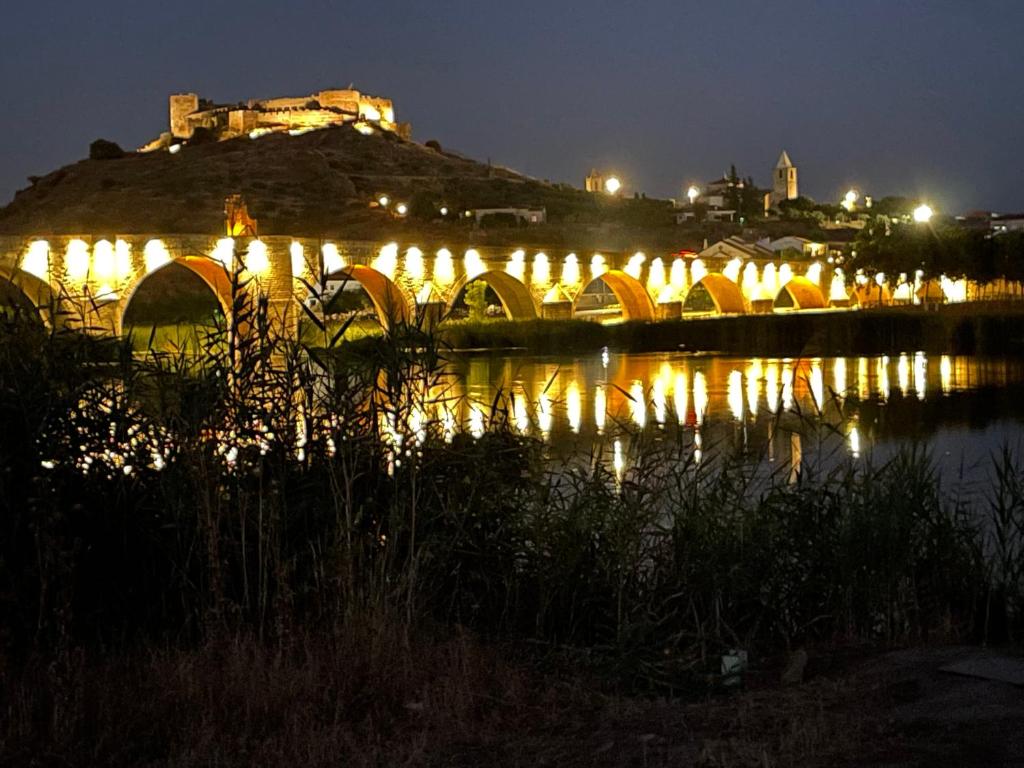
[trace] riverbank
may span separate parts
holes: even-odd
[[[918,350],[933,354],[1024,354],[1024,303],[1010,302],[949,305],[927,310],[917,307],[700,318],[605,325],[583,320],[556,320],[463,322],[444,326],[440,336],[453,348],[466,351],[519,350],[533,354],[588,353],[605,347],[619,352],[658,352],[671,351],[716,352],[741,355],[784,356],[869,355]]]

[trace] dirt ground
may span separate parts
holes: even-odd
[[[940,671],[944,666],[967,659],[1019,658],[1021,653],[959,647],[912,649],[841,664],[816,674],[812,655],[807,681],[783,687],[776,681],[751,681],[761,687],[690,704],[661,701],[596,702],[591,711],[537,712],[544,727],[530,728],[489,745],[473,744],[427,761],[443,765],[554,766],[883,766],[894,768],[917,766],[1024,766],[1024,687]]]

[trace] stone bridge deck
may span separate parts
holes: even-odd
[[[578,253],[483,247],[446,248],[395,242],[335,241],[277,236],[224,238],[186,234],[178,235],[41,235],[34,237],[0,237],[0,278],[14,284],[41,312],[48,323],[65,322],[69,316],[86,325],[120,334],[128,305],[143,280],[170,263],[182,264],[203,279],[228,313],[240,284],[266,298],[274,317],[287,329],[295,330],[300,314],[297,304],[328,279],[353,279],[365,288],[384,323],[410,318],[427,309],[440,313],[452,307],[467,284],[480,278],[499,296],[507,316],[516,319],[573,317],[585,288],[600,277],[617,297],[624,319],[649,320],[679,317],[692,311],[734,314],[888,303],[902,291],[907,302],[924,293],[928,298],[954,300],[969,299],[967,285],[891,284],[884,280],[849,279],[841,271],[819,261],[748,260],[634,253]]]

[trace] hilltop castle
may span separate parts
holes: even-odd
[[[411,126],[407,123],[396,123],[393,103],[390,99],[368,95],[350,88],[325,90],[307,96],[252,100],[234,104],[215,104],[192,93],[172,94],[169,98],[169,131],[141,149],[146,150],[162,148],[176,141],[191,139],[198,128],[209,131],[220,141],[247,134],[310,130],[348,123],[358,123],[394,132],[404,138],[411,137]]]

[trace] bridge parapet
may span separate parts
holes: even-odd
[[[518,318],[573,316],[588,285],[600,278],[616,296],[624,319],[650,320],[694,312],[738,313],[782,308],[795,310],[918,299],[920,279],[893,283],[881,277],[875,284],[860,276],[850,281],[842,272],[820,262],[685,256],[614,252],[592,253],[480,247],[449,248],[397,242],[383,243],[276,236],[221,238],[204,235],[95,234],[77,235],[62,234],[33,237],[0,237],[0,276],[16,284],[38,307],[44,299],[70,309],[68,322],[121,332],[124,314],[141,282],[170,262],[184,265],[202,278],[229,313],[234,292],[245,291],[265,298],[276,321],[293,331],[301,314],[296,305],[329,279],[352,278],[363,284],[381,314],[408,317],[429,305],[443,311],[452,308],[468,283],[483,279],[497,293],[509,317]],[[970,288],[947,280],[938,292],[947,300],[971,299]]]

